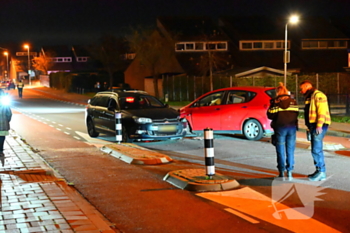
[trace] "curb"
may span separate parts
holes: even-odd
[[[146,149],[135,145],[130,143],[122,143],[120,144],[108,144],[102,147],[101,150],[102,151],[115,157],[125,162],[130,164],[145,165],[154,165],[168,163],[173,161],[173,159],[163,154]]]
[[[190,191],[204,192],[211,191],[224,191],[234,189],[239,187],[241,185],[237,181],[221,174],[217,173],[213,176],[213,179],[209,179],[207,178],[205,169],[187,169],[183,170],[178,170],[169,172],[163,179],[165,181],[181,189],[184,189]]]
[[[346,147],[345,147],[341,144],[337,143],[325,142],[324,140],[323,145],[323,150],[334,151],[336,151],[346,149]],[[311,149],[311,145],[310,142],[303,138],[297,138],[296,141],[303,144],[308,145],[307,149]]]

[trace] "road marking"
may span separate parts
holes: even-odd
[[[83,139],[87,141],[85,143],[96,146],[97,147],[102,147],[103,145],[110,144],[111,142],[103,140],[96,138],[91,138],[87,133],[79,132],[81,131],[76,131],[74,132],[82,138]]]
[[[243,213],[253,217],[262,221],[260,222],[266,222],[294,232],[340,232],[335,229],[327,225],[312,218],[298,219],[287,219],[289,218],[276,219],[273,214],[277,212],[272,203],[272,199],[248,187],[245,187],[240,189],[228,191],[220,192],[213,192],[197,193],[196,195],[221,204],[239,212],[237,213]],[[279,202],[279,209],[283,210],[286,209],[296,212],[294,216],[298,215],[301,216],[304,214]]]
[[[241,217],[241,218],[254,224],[260,223],[260,222],[252,218],[237,211],[230,208],[226,208],[225,210],[237,216]]]

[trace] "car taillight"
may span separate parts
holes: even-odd
[[[262,106],[266,109],[268,109],[269,105],[265,104]]]

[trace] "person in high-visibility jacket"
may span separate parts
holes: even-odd
[[[279,177],[284,178],[285,176],[284,172],[287,171],[287,176],[288,180],[293,180],[292,171],[294,168],[294,154],[296,142],[296,132],[298,128],[298,114],[299,112],[296,100],[292,98],[289,94],[289,92],[281,81],[276,89],[276,93],[277,97],[271,100],[270,106],[267,112],[268,119],[272,119],[271,126],[274,130],[274,134],[272,140],[275,140],[274,144],[276,148],[277,160],[277,167],[279,171]]]
[[[22,80],[20,80],[17,85],[18,93],[19,97],[22,98],[23,90],[24,86],[24,82],[23,84]]]
[[[331,121],[327,96],[322,92],[313,87],[312,83],[308,80],[304,80],[300,85],[300,92],[304,95],[305,99],[305,104],[304,113],[305,123],[311,135],[311,152],[314,162],[316,169],[314,173],[308,175],[309,181],[321,181],[326,179],[326,169],[323,150],[323,140]]]

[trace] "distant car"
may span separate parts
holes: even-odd
[[[115,112],[121,112],[122,136],[122,142],[158,140],[181,139],[186,135],[187,124],[186,120],[180,118],[178,111],[164,104],[155,97],[148,94],[142,91],[130,90],[132,91],[124,91],[112,92],[108,91],[102,92],[98,92],[93,98],[89,100],[86,109],[85,119],[88,133],[91,137],[98,137],[100,133],[116,134],[116,125]]]
[[[0,85],[1,89],[5,89],[9,90],[11,89],[15,89],[15,86],[13,82],[11,81],[1,81]]]
[[[1,81],[0,85],[1,89],[8,89],[9,83],[9,81]]]
[[[188,121],[189,131],[193,133],[198,133],[203,132],[204,129],[211,128],[214,133],[238,134],[242,134],[249,140],[259,140],[265,135],[269,135],[273,133],[273,130],[270,125],[271,121],[267,117],[266,112],[270,104],[271,98],[275,97],[275,88],[259,87],[233,87],[220,89],[204,94],[191,103],[184,107],[180,108],[180,117],[184,118]]]
[[[8,90],[13,89],[15,89],[15,85],[14,82],[10,81],[8,86]]]

